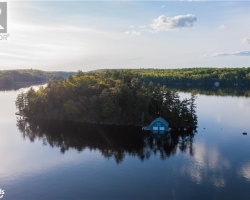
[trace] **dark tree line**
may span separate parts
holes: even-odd
[[[0,89],[6,89],[4,88],[10,89],[15,85],[17,84],[30,82],[31,83],[41,82],[45,82],[49,80],[57,79],[63,79],[68,77],[69,76],[75,74],[72,72],[47,72],[39,70],[28,69],[26,70],[22,69],[18,70],[4,70],[0,71]]]
[[[133,125],[147,125],[156,117],[160,115],[168,121],[172,127],[194,127],[197,123],[195,112],[195,97],[193,94],[190,99],[180,100],[178,93],[169,89],[165,86],[152,82],[146,83],[137,77],[134,73],[129,70],[105,70],[100,72],[84,73],[80,71],[75,75],[71,76],[65,80],[58,80],[50,81],[47,86],[35,91],[31,88],[27,93],[20,93],[17,98],[16,105],[21,115],[31,118],[31,117],[51,119],[71,120],[95,123]]]
[[[141,82],[143,82],[147,85],[151,82],[169,87],[174,87],[178,86],[182,87],[191,86],[207,89],[213,87],[215,82],[220,82],[220,88],[224,88],[224,89],[233,87],[250,88],[250,68],[248,67],[246,68],[193,68],[171,69],[137,69],[103,70],[99,70],[88,72],[88,74],[93,75],[106,76],[110,73],[117,77],[120,72],[128,72],[133,74],[133,76]],[[46,81],[54,79],[62,79],[74,74],[74,72],[49,72],[37,70],[29,69],[31,70],[4,70],[0,71],[0,88],[3,87],[9,86],[12,84],[23,82],[31,82]]]
[[[233,86],[250,87],[250,67],[243,68],[192,68],[170,69],[126,69],[135,75],[139,79],[143,81],[147,84],[151,82],[158,83],[161,85],[172,86],[189,86],[193,85],[196,86],[209,87],[213,86],[215,82],[220,82],[220,87],[229,88]],[[113,70],[98,70],[91,73],[98,73],[102,74],[105,71],[111,71]]]

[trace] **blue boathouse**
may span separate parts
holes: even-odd
[[[161,132],[168,131],[169,129],[169,124],[166,120],[161,117],[156,118],[154,121],[153,120],[149,126],[149,130],[155,132]]]

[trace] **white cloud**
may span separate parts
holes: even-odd
[[[206,54],[202,57],[218,57],[233,56],[250,56],[250,51],[239,51],[237,52],[222,53],[214,54]]]
[[[132,30],[128,31],[126,31],[125,34],[130,35],[138,35],[142,34],[138,31]]]
[[[150,25],[150,28],[155,31],[166,31],[178,29],[183,28],[192,27],[194,23],[195,22],[197,21],[197,17],[195,15],[191,14],[186,14],[188,15],[179,15],[172,17],[167,17],[163,15],[159,16],[158,18],[154,19],[153,24]]]
[[[250,44],[250,38],[243,38],[242,41],[243,44]]]
[[[197,17],[195,15],[191,14],[186,14],[188,15],[179,15],[172,17],[167,17],[163,15],[161,15],[157,18],[153,20],[153,23],[148,25],[144,25],[138,26],[139,31],[134,30],[126,31],[125,34],[132,35],[139,35],[143,32],[149,32],[153,33],[161,31],[167,31],[179,29],[183,28],[187,28],[192,27],[195,22],[197,21]],[[134,26],[130,28],[135,28]]]
[[[218,28],[220,29],[218,30],[223,30],[227,27],[223,24],[222,24],[221,25],[220,24]]]

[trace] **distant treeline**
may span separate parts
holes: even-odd
[[[124,72],[128,71],[141,81],[148,85],[151,81],[155,84],[159,83],[160,85],[173,86],[194,86],[209,87],[214,86],[215,82],[219,82],[219,87],[223,87],[223,88],[236,86],[243,87],[250,87],[250,67],[246,68],[193,68],[171,69],[125,69],[127,70],[121,69],[115,70],[117,74],[120,70]],[[114,73],[113,69],[109,70],[96,70],[89,73],[96,74],[101,74]]]
[[[190,99],[186,99],[180,100],[178,93],[162,85],[151,82],[147,84],[141,79],[131,70],[105,70],[88,73],[84,73],[80,71],[75,75],[71,76],[65,80],[57,80],[51,81],[45,86],[36,91],[31,88],[27,93],[20,93],[17,98],[16,105],[21,115],[28,117],[81,121],[95,123],[113,124],[134,125],[147,125],[156,117],[160,115],[168,121],[171,127],[195,127],[197,123],[197,119],[195,113],[195,96],[191,95]]]
[[[29,69],[23,69],[21,70],[1,70],[0,73],[0,88],[10,88],[15,84],[25,83],[29,82],[32,83],[41,82],[45,82],[49,80],[57,79],[63,79],[68,77],[69,76],[74,74],[74,72],[49,72],[37,70]]]

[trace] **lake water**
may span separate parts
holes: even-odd
[[[56,122],[35,122],[29,125],[17,121],[15,106],[15,101],[18,91],[0,92],[0,156],[1,160],[0,173],[0,196],[4,189],[3,199],[33,199],[176,199],[250,199],[250,98],[242,97],[226,97],[198,95],[196,102],[197,106],[198,126],[197,131],[193,137],[186,136],[164,140],[155,140],[150,136],[131,128],[122,127],[122,131],[116,127],[107,127],[103,130],[91,126],[86,129],[83,124],[65,123],[61,126]],[[189,95],[181,92],[181,97]],[[245,131],[249,135],[242,135]]]

